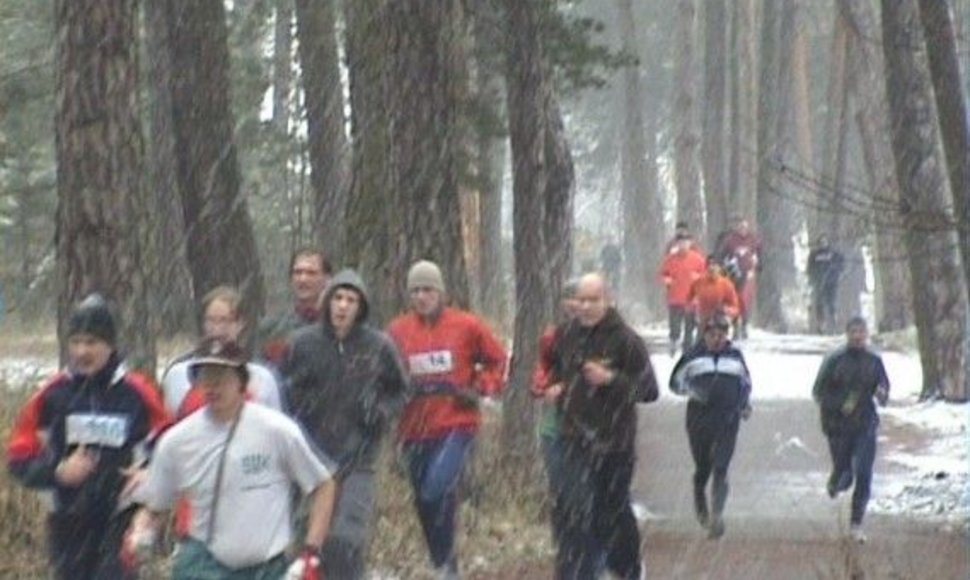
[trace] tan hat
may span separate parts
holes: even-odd
[[[442,293],[445,292],[445,287],[442,274],[440,268],[433,262],[426,260],[420,260],[412,265],[408,273],[407,280],[407,289],[410,291],[416,288],[426,287],[435,289]]]

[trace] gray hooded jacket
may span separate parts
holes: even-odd
[[[352,270],[343,270],[333,278],[324,295],[321,322],[302,328],[292,335],[288,355],[281,368],[288,407],[292,415],[302,426],[316,446],[334,463],[340,477],[353,469],[372,467],[379,453],[382,438],[388,423],[404,406],[408,392],[406,375],[396,349],[388,337],[366,324],[369,307],[367,291],[359,275]],[[343,339],[338,339],[330,319],[330,301],[337,288],[351,288],[361,296],[360,309],[353,327]]]

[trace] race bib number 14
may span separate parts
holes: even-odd
[[[454,368],[452,352],[448,350],[441,350],[416,354],[409,356],[408,360],[410,372],[414,375],[422,375],[441,374],[451,372]]]

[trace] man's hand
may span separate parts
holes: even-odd
[[[83,445],[76,448],[68,457],[59,463],[55,470],[55,478],[58,483],[67,487],[77,487],[87,480],[97,467],[97,456]]]
[[[158,537],[157,523],[149,511],[142,509],[135,514],[123,539],[121,554],[122,559],[128,568],[135,570],[150,557],[156,546]]]
[[[740,415],[743,420],[748,420],[751,415],[753,410],[751,405],[747,403],[741,410]]]
[[[126,477],[126,481],[120,495],[121,499],[127,499],[148,479],[148,472],[147,468],[129,467],[120,469],[122,475]]]
[[[880,406],[886,406],[888,402],[889,394],[888,387],[885,385],[879,385],[876,390],[876,398]]]
[[[317,551],[306,547],[299,557],[291,564],[286,573],[283,580],[323,580],[324,577]]]
[[[554,404],[557,402],[563,391],[563,387],[562,383],[555,383],[549,387],[543,392],[542,397],[544,401],[549,404]]]
[[[615,377],[615,372],[600,362],[596,361],[586,361],[582,367],[582,371],[585,381],[593,387],[602,387],[607,385],[613,381]]]

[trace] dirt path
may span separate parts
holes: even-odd
[[[683,424],[684,403],[666,400],[642,409],[639,449],[640,464],[634,484],[634,497],[648,506],[651,516],[647,523],[645,554],[650,578],[725,579],[932,578],[936,579],[967,578],[970,573],[966,536],[931,523],[873,515],[866,520],[867,544],[859,546],[845,540],[849,497],[830,500],[823,491],[828,461],[824,439],[818,429],[815,406],[809,401],[768,401],[757,404],[752,419],[743,425],[731,471],[731,493],[726,511],[727,534],[719,541],[710,541],[693,518],[690,495],[691,463]],[[914,445],[914,432],[885,420],[882,427],[873,494],[879,494],[879,474],[895,468],[884,460],[886,450],[895,445]]]

